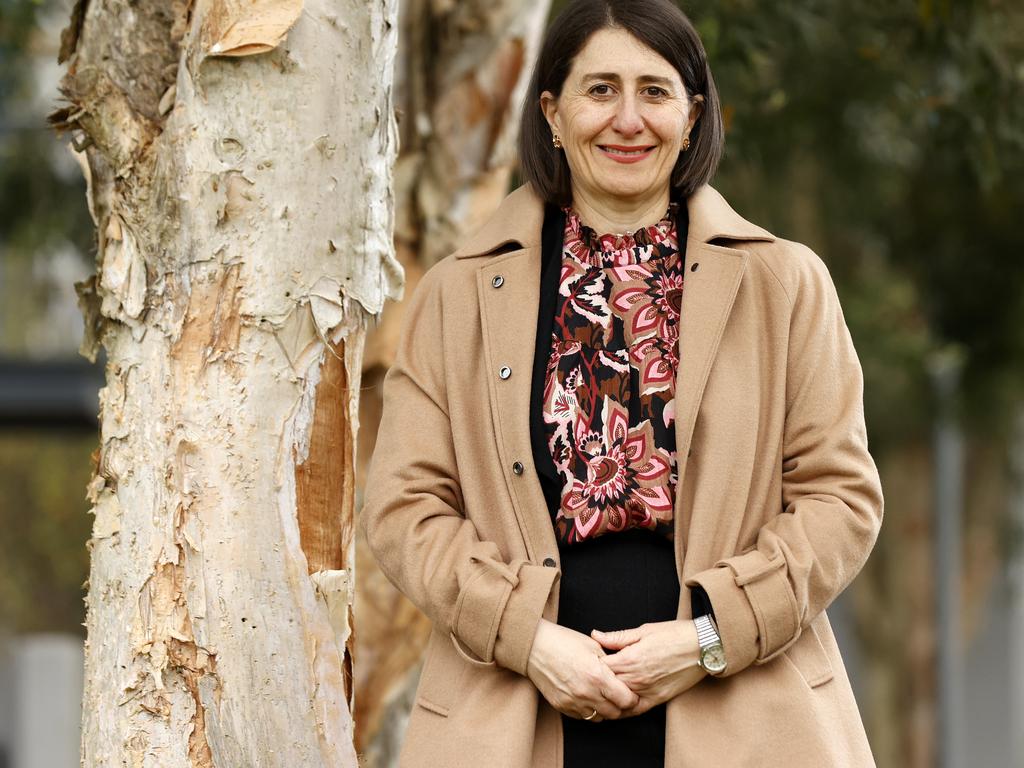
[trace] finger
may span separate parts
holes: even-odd
[[[639,696],[635,693],[621,680],[616,677],[612,673],[610,679],[605,681],[602,685],[602,693],[609,702],[621,710],[630,708],[636,704],[639,700]]]
[[[640,701],[633,707],[631,711],[634,716],[643,714],[649,710],[650,710],[654,703],[653,700],[641,697]]]
[[[596,710],[597,714],[588,721],[592,722],[607,719],[614,719],[620,716],[621,709],[605,696],[603,688],[597,693],[578,700],[574,703],[574,710],[579,710],[579,718],[584,719]]]
[[[564,710],[564,713],[572,717],[592,723],[601,721],[604,717],[599,703],[590,704],[586,702],[574,701],[571,709]]]
[[[620,714],[620,708],[615,705],[606,698],[592,704],[590,709],[584,714],[589,714],[595,707],[599,714],[590,720],[617,719]]]
[[[635,706],[622,710],[621,714],[621,718],[635,717],[644,713],[650,709],[650,703],[648,700],[641,698]]]
[[[617,674],[634,669],[636,665],[633,655],[628,647],[624,651],[602,656],[601,660],[608,669]]]
[[[591,636],[604,647],[617,650],[625,647],[641,639],[642,635],[638,627],[629,629],[606,632],[596,629],[592,630]]]

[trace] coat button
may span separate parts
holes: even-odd
[[[492,286],[495,288],[499,288],[503,285],[504,279],[502,275],[497,275],[492,278]]]
[[[552,557],[548,557],[543,560],[543,565],[547,567],[556,567],[556,562]]]
[[[499,377],[502,379],[508,379],[512,372],[510,367],[506,366],[502,366],[499,371]]]
[[[696,262],[692,264],[690,268],[691,272],[696,272],[699,267],[699,262]]]
[[[513,472],[517,475],[522,475],[524,470],[524,466],[520,461],[515,461],[512,466]]]

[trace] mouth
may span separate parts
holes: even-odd
[[[624,145],[598,145],[598,149],[608,157],[618,162],[637,162],[647,157],[654,151],[655,147],[651,145],[625,146]]]

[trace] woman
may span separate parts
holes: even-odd
[[[388,578],[428,615],[434,625],[400,760],[402,767],[751,766],[872,766],[872,756],[825,609],[860,570],[877,537],[882,517],[882,492],[864,433],[861,370],[828,271],[816,254],[740,218],[709,184],[721,155],[723,132],[718,98],[699,38],[685,16],[668,0],[578,0],[567,7],[547,32],[524,108],[520,152],[526,180],[470,242],[429,270],[409,301],[396,360],[385,379],[383,415],[360,516],[371,548]]]

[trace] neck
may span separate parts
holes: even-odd
[[[657,194],[636,199],[600,199],[573,185],[573,205],[582,223],[600,234],[631,234],[640,229],[657,223],[663,218],[668,207],[670,198],[668,187]]]

